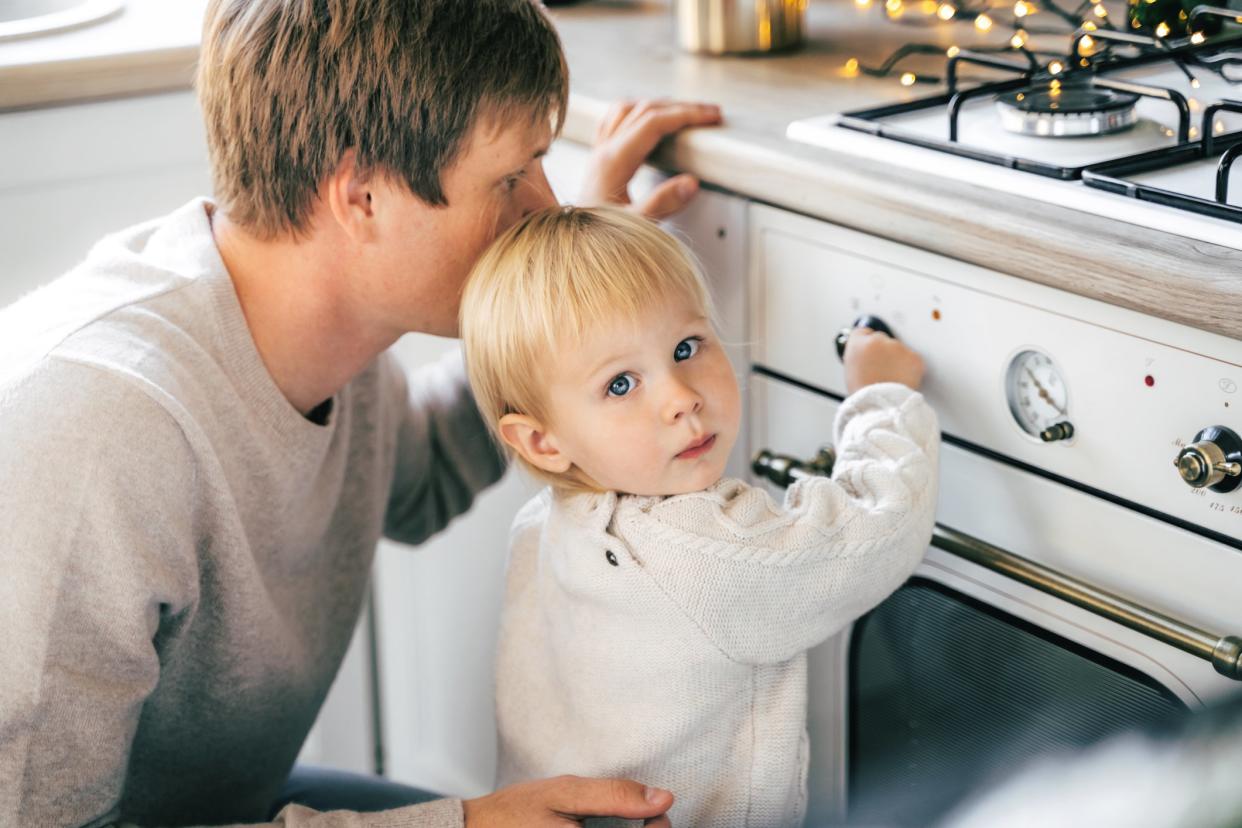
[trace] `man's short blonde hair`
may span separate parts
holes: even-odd
[[[500,446],[499,419],[509,413],[525,414],[548,426],[556,422],[556,414],[548,409],[546,387],[550,379],[549,366],[556,354],[575,348],[584,333],[602,323],[638,322],[649,308],[672,299],[687,299],[707,317],[712,318],[711,300],[698,264],[678,241],[648,220],[618,208],[579,208],[559,206],[534,213],[499,237],[480,259],[466,283],[460,310],[460,328],[470,382],[480,411]],[[564,475],[552,475],[524,463],[533,476],[564,489],[592,488],[573,468]]]
[[[206,125],[216,198],[229,218],[259,238],[306,234],[320,186],[336,170],[347,151],[355,151],[359,175],[380,174],[402,184],[429,205],[447,205],[440,176],[459,156],[470,131],[480,122],[495,130],[518,119],[551,119],[558,130],[565,116],[569,75],[559,37],[536,0],[211,0],[206,12],[196,85]]]

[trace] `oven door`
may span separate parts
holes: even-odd
[[[1082,747],[1123,729],[1174,724],[1189,711],[1240,687],[1202,658],[1021,582],[1012,576],[933,546],[911,580],[870,614],[811,652],[809,677],[810,803],[807,824],[931,824],[970,791],[1003,777],[1040,754]],[[1227,634],[1242,629],[1242,615],[1219,584],[1242,582],[1242,555],[1221,545],[995,459],[946,443],[942,448],[938,524],[1133,599],[1138,605]],[[809,459],[829,437],[838,404],[833,398],[757,373],[750,377],[752,446]]]

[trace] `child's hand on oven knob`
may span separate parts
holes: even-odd
[[[896,382],[915,390],[919,388],[925,372],[925,365],[920,355],[887,334],[864,327],[857,327],[852,330],[847,341],[843,358],[847,390],[852,394],[864,386],[885,382]]]

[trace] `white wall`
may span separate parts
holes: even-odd
[[[196,100],[190,91],[0,114],[0,248],[4,259],[0,271],[0,307],[71,268],[103,235],[169,212],[195,196],[211,193],[210,176],[203,128]]]

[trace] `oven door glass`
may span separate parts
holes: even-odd
[[[848,801],[850,825],[929,825],[974,789],[997,781],[1039,754],[1083,747],[1115,732],[1136,727],[1160,727],[1175,724],[1189,712],[1183,703],[1147,675],[930,580],[915,578],[854,626],[850,648],[849,683]]]

